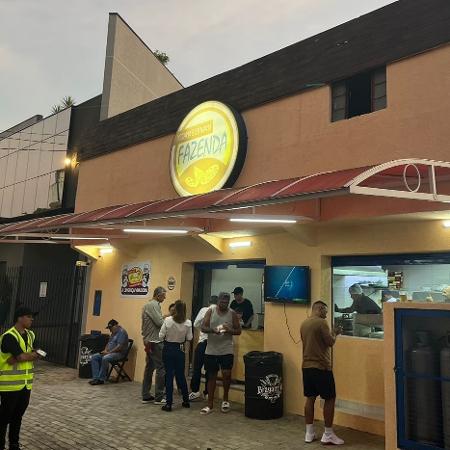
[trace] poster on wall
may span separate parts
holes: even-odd
[[[122,265],[121,278],[121,296],[132,297],[143,297],[148,295],[150,282],[151,266],[150,262],[146,262],[142,263],[131,263]]]

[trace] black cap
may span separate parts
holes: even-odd
[[[17,308],[14,315],[14,322],[17,322],[18,318],[24,316],[34,316],[38,313],[32,311],[29,307],[22,306]]]
[[[116,320],[112,319],[108,322],[108,323],[106,328],[109,329],[116,325],[118,325],[118,322]]]
[[[244,291],[242,287],[237,287],[231,292],[234,294],[243,294]]]

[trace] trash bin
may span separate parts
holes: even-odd
[[[91,361],[92,355],[101,351],[104,350],[109,338],[109,335],[97,333],[93,333],[89,334],[85,334],[80,337],[80,346],[79,369],[79,378],[92,378]]]
[[[282,417],[283,413],[282,365],[282,354],[277,352],[261,352],[253,351],[244,355],[245,371],[245,416],[251,418],[267,420],[268,419],[274,419]]]

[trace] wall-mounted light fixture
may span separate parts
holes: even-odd
[[[242,248],[249,247],[253,244],[252,243],[251,241],[240,241],[236,242],[233,242],[229,243],[229,247],[232,248]]]

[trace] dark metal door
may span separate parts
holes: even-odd
[[[56,363],[75,367],[78,348],[78,339],[80,334],[85,276],[86,267],[64,267],[60,268],[28,266],[29,267],[11,267],[7,269],[4,275],[0,275],[0,327],[3,331],[13,324],[13,317],[15,309],[20,306],[27,306],[37,313],[33,325],[33,329],[36,334],[36,344],[48,353],[47,360]]]

